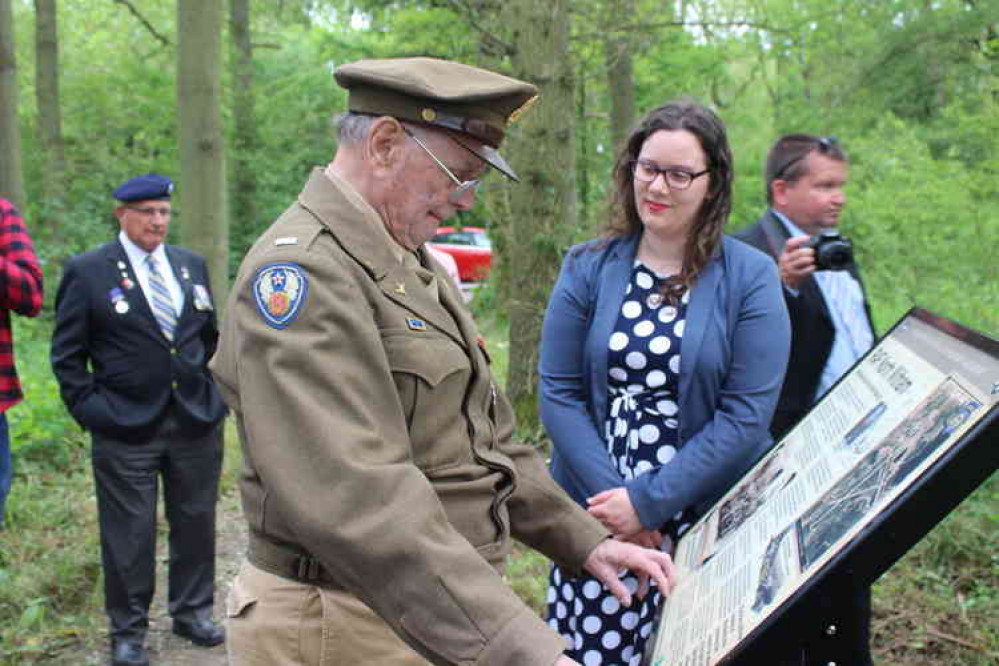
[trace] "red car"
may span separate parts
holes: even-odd
[[[470,282],[481,282],[488,277],[491,265],[491,243],[484,229],[479,227],[463,227],[459,230],[453,227],[440,227],[432,240],[427,244],[452,256],[456,261],[460,279],[463,283]]]

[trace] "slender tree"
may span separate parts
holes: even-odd
[[[232,73],[232,108],[234,131],[232,160],[233,204],[233,223],[236,236],[241,239],[252,233],[258,221],[257,202],[257,175],[255,169],[254,159],[257,148],[257,124],[255,112],[255,94],[253,84],[253,50],[251,36],[251,16],[249,0],[230,0],[230,30],[232,53],[230,60]]]
[[[65,154],[62,133],[61,104],[59,88],[59,58],[57,4],[56,0],[35,0],[36,18],[36,59],[35,84],[39,139],[44,155],[42,172],[42,184],[44,212],[41,222],[43,229],[50,230],[58,228],[64,210],[65,190]]]
[[[607,31],[603,42],[605,66],[610,106],[610,132],[612,153],[616,154],[628,136],[635,118],[635,103],[632,47],[635,37],[622,29]],[[635,0],[621,0],[609,6],[617,16],[623,16],[629,19],[634,15]],[[659,12],[669,12],[666,4]],[[664,18],[660,13],[660,19]]]
[[[228,287],[228,226],[224,145],[221,112],[221,50],[223,11],[222,0],[178,0],[178,74],[177,78],[181,172],[179,203],[182,216],[181,233],[184,244],[206,256],[211,273],[216,305],[224,303]]]
[[[519,122],[511,141],[522,182],[511,199],[510,236],[516,240],[518,250],[510,258],[510,357],[507,389],[522,425],[537,424],[537,402],[536,397],[538,346],[547,297],[556,277],[565,243],[571,238],[577,226],[575,163],[575,119],[571,110],[575,108],[573,64],[569,54],[569,1],[563,0],[541,3],[531,0],[510,0],[506,9],[514,37],[513,74],[518,78],[536,83],[542,92],[539,101]]]
[[[25,203],[21,159],[21,143],[18,112],[18,92],[16,74],[16,60],[13,16],[11,0],[0,0],[0,196],[23,208]]]

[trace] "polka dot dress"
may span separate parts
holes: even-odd
[[[663,279],[636,261],[614,331],[609,340],[608,369],[608,400],[610,407],[604,434],[608,453],[623,478],[627,480],[668,463],[676,453],[678,442],[678,412],[677,393],[681,347],[689,292],[685,293],[677,307],[664,303],[659,293]],[[554,565],[550,573],[548,596],[548,623],[564,637],[567,644],[566,654],[585,666],[640,666],[644,646],[652,631],[660,595],[655,588],[641,602],[634,596],[631,608],[624,608],[599,581],[585,574],[577,579],[569,577]],[[621,578],[634,595],[638,587],[637,579],[629,573]],[[663,529],[672,534],[681,515]]]

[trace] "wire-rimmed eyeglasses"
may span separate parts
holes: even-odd
[[[142,207],[138,206],[129,205],[124,207],[145,216],[150,217],[156,214],[160,215],[161,217],[168,218],[176,214],[176,211],[169,207],[160,207],[146,206]]]
[[[405,134],[413,139],[426,153],[444,172],[455,184],[455,189],[448,195],[448,201],[453,205],[457,205],[467,192],[476,190],[481,183],[480,179],[473,179],[462,181],[426,146],[427,145],[410,131],[404,127]]]
[[[838,145],[838,140],[836,136],[831,136],[818,137],[815,139],[816,143],[814,149],[818,150],[820,154],[827,155],[831,153]],[[789,171],[791,167],[801,161],[811,153],[813,149],[813,147],[792,158],[773,174],[772,180],[782,179],[785,174]]]
[[[663,168],[651,161],[638,159],[632,162],[633,175],[636,180],[647,183],[652,183],[661,174],[670,190],[683,190],[689,188],[695,179],[710,172],[709,168],[698,172],[694,172],[673,167]]]

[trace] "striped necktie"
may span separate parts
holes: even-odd
[[[149,273],[149,286],[154,315],[164,335],[169,341],[173,342],[177,321],[176,313],[174,309],[172,298],[162,275],[159,271],[154,256],[148,255],[147,262]]]

